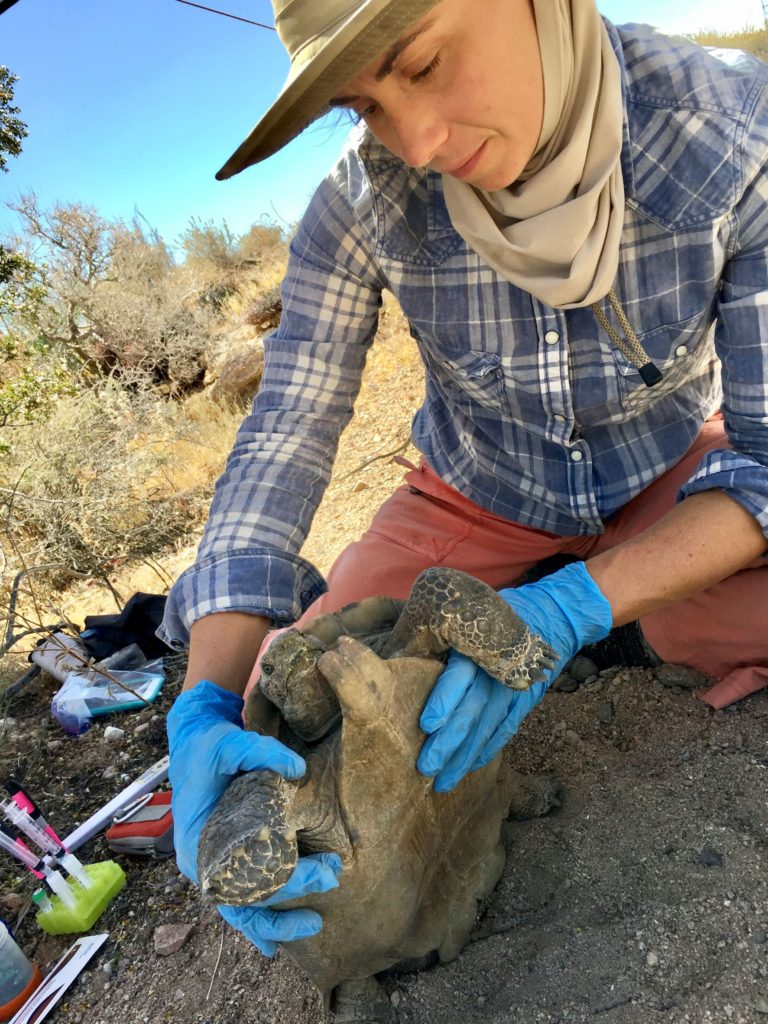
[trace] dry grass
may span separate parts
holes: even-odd
[[[768,61],[768,27],[757,29],[746,27],[742,30],[729,33],[723,33],[712,30],[703,30],[694,34],[692,38],[701,45],[720,48],[739,49],[752,53],[764,61]]]

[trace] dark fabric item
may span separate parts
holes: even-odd
[[[599,670],[615,666],[651,668],[661,664],[661,660],[652,649],[645,639],[638,621],[634,621],[618,627],[614,627],[604,639],[581,649],[579,655],[591,659]]]
[[[91,656],[100,660],[133,643],[138,644],[148,661],[169,654],[169,648],[154,634],[162,620],[166,600],[165,596],[137,592],[129,600],[119,614],[111,615],[87,616],[81,640]]]

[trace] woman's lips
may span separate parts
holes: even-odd
[[[486,142],[483,142],[470,158],[460,165],[449,171],[447,173],[452,176],[459,179],[463,179],[467,177],[473,172],[482,156]]]

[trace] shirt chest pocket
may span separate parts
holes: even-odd
[[[479,406],[505,416],[511,415],[505,388],[505,380],[500,357],[496,354],[469,350],[460,352],[448,350],[437,350],[426,344],[416,331],[411,331],[419,344],[430,378],[447,402],[468,411]]]
[[[619,373],[620,396],[623,408],[630,414],[636,414],[650,407],[663,397],[693,381],[706,372],[713,373],[717,361],[714,349],[714,324],[712,315],[708,311],[706,315],[699,314],[688,320],[658,327],[644,333],[639,339],[650,359],[662,374],[661,382],[649,388],[641,378],[638,368],[631,363],[617,347],[613,346],[613,353]]]

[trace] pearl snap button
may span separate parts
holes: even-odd
[[[550,345],[556,343],[560,340],[560,336],[558,332],[554,330],[546,331],[545,338],[545,342]]]
[[[578,450],[571,451],[571,457],[572,461],[577,462],[581,462],[584,456],[582,452]]]
[[[687,346],[683,345],[679,345],[675,350],[675,354],[678,358],[687,354]]]

